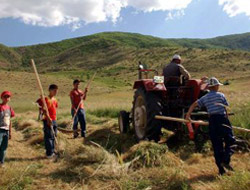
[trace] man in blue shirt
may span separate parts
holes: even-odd
[[[210,92],[195,102],[191,105],[187,114],[186,115],[186,119],[190,120],[191,112],[197,107],[206,107],[207,111],[209,115],[209,131],[210,137],[214,151],[214,155],[217,167],[218,167],[220,175],[223,175],[225,172],[225,168],[232,171],[234,169],[230,165],[230,158],[233,153],[231,146],[236,142],[233,136],[232,127],[227,115],[226,105],[228,107],[228,103],[223,93],[219,92],[218,91],[221,84],[215,77],[211,77],[208,82],[208,87]],[[225,142],[225,147],[224,145]]]

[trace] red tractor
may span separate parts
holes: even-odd
[[[178,77],[171,77],[166,79],[162,76],[158,76],[158,71],[146,69],[145,65],[139,64],[139,78],[134,82],[133,89],[135,90],[134,95],[133,106],[131,112],[121,111],[119,117],[119,128],[121,133],[127,133],[131,128],[131,122],[137,141],[146,140],[153,140],[158,142],[162,133],[160,129],[164,128],[174,132],[176,136],[182,137],[187,136],[192,140],[194,140],[198,148],[205,143],[208,138],[208,127],[206,126],[192,125],[191,123],[185,124],[173,121],[165,121],[154,118],[157,116],[168,116],[176,118],[184,118],[185,115],[190,105],[199,98],[207,93],[206,85],[200,80],[193,79],[189,80],[182,80]],[[197,120],[208,120],[208,115],[204,107],[196,110],[192,115],[192,119]],[[150,72],[154,72],[156,76],[154,76],[152,80],[147,77]]]

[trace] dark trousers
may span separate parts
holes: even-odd
[[[79,109],[74,120],[73,126],[73,130],[77,130],[78,128],[78,123],[80,123],[81,131],[81,136],[84,137],[85,137],[86,133],[86,123],[85,110],[83,109]],[[72,113],[72,117],[74,117],[75,112],[73,108],[71,112]]]
[[[9,131],[2,129],[0,129],[0,163],[3,164],[4,162],[7,149],[8,145],[9,135]]]
[[[56,121],[52,121],[52,126],[54,131],[54,135],[53,132],[50,126],[49,127],[47,121],[43,121],[44,129],[43,127],[44,133],[44,141],[45,145],[46,153],[47,156],[51,156],[54,152],[55,154],[55,138],[57,135],[57,125]]]
[[[223,169],[221,165],[223,163],[228,164],[230,163],[230,159],[233,152],[231,149],[231,145],[235,144],[235,139],[234,139],[230,121],[228,120],[227,116],[223,115],[211,115],[209,119],[209,131],[210,137],[214,151],[214,155],[217,167],[221,170]]]

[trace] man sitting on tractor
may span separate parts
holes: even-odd
[[[176,82],[180,83],[181,80],[180,77],[183,76],[185,80],[189,80],[191,77],[191,76],[187,70],[181,64],[181,56],[176,54],[176,55],[173,56],[171,63],[165,66],[163,70],[163,74],[165,78],[165,82],[167,82],[172,79],[176,79],[177,80]]]

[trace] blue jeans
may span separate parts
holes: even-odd
[[[43,121],[44,129],[43,127],[44,133],[44,138],[46,153],[47,156],[51,156],[54,152],[55,154],[55,138],[57,135],[57,125],[56,121],[52,121],[52,126],[54,130],[54,135],[46,120]]]
[[[86,136],[86,123],[85,110],[81,108],[82,109],[79,109],[74,120],[73,126],[73,130],[77,130],[78,126],[78,123],[80,123],[81,131],[81,136],[84,137]],[[71,111],[72,117],[74,117],[75,111],[73,108]]]
[[[8,145],[9,135],[9,131],[2,129],[0,129],[0,163],[3,164],[4,162],[7,149]]]
[[[220,169],[218,170],[222,169],[221,163],[229,164],[230,162],[231,155],[233,154],[231,147],[235,142],[235,141],[231,127],[231,123],[225,115],[211,115],[209,119],[209,131],[210,137],[214,151],[214,155],[217,166]],[[225,125],[227,126],[223,126],[223,124]],[[225,127],[228,126],[230,127]]]

